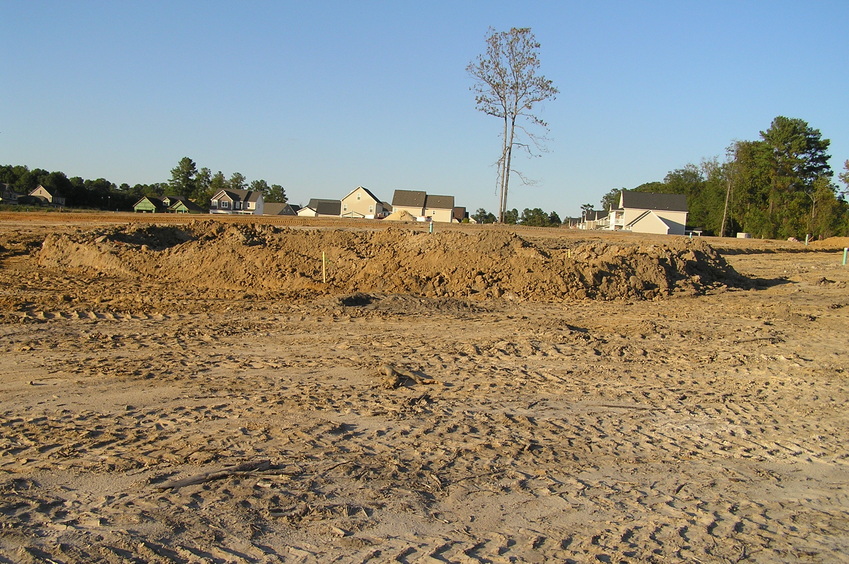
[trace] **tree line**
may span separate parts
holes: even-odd
[[[284,188],[278,184],[270,184],[264,179],[249,181],[238,171],[227,177],[220,171],[213,174],[209,168],[199,168],[190,157],[183,157],[171,171],[171,177],[168,181],[149,184],[136,184],[132,186],[126,183],[118,185],[103,178],[90,180],[75,176],[69,178],[64,172],[43,170],[39,168],[31,169],[23,165],[0,165],[0,183],[8,184],[12,190],[20,194],[28,194],[40,185],[55,191],[65,197],[67,206],[92,209],[130,211],[135,203],[143,197],[184,196],[203,207],[208,207],[211,198],[219,189],[244,189],[262,192],[265,202],[278,202],[285,203],[287,199]]]
[[[760,139],[753,141],[737,141],[730,146],[723,162],[716,157],[669,172],[663,181],[644,183],[633,190],[646,192],[683,194],[687,196],[689,226],[702,228],[706,234],[726,236],[739,232],[747,232],[758,238],[782,238],[811,236],[817,238],[849,235],[849,203],[845,200],[849,189],[849,159],[844,164],[844,171],[838,174],[842,189],[832,181],[834,174],[828,163],[830,140],[823,138],[821,132],[800,119],[777,116],[768,129],[760,132]],[[605,210],[618,206],[619,189],[606,193],[600,202]]]
[[[546,213],[540,208],[528,209],[526,207],[520,215],[516,208],[503,211],[503,223],[508,224],[514,224],[539,227],[558,227],[563,223],[556,212]],[[480,208],[470,217],[478,223],[494,223],[499,220],[493,213],[487,212],[484,208]]]

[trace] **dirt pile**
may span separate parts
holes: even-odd
[[[419,233],[397,228],[374,231],[293,229],[266,225],[238,225],[201,221],[184,226],[121,226],[47,236],[37,256],[40,267],[64,269],[88,269],[105,274],[207,290],[208,294],[236,292],[253,295],[288,295],[309,296],[366,292],[480,299],[497,298],[543,301],[571,298],[612,299],[651,299],[676,292],[699,293],[712,286],[737,283],[741,277],[709,246],[701,241],[671,239],[668,244],[634,244],[576,243],[567,247],[532,243],[507,231]]]

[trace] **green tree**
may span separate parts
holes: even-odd
[[[548,222],[550,226],[558,226],[562,224],[562,222],[558,214],[554,211],[552,211],[548,216]]]
[[[282,203],[287,203],[287,197],[284,189],[281,185],[277,184],[272,184],[266,197],[265,201],[269,202]]]
[[[513,209],[505,211],[503,215],[503,223],[508,224],[517,224],[519,220],[519,213],[517,209],[513,208]]]
[[[227,180],[224,174],[220,170],[211,177],[209,187],[210,197],[214,196],[218,192],[221,190],[228,189],[229,185]]]
[[[171,178],[169,182],[168,195],[177,195],[189,197],[195,193],[197,169],[195,162],[190,157],[183,157],[178,163],[176,167],[171,170]]]
[[[262,193],[265,201],[267,201],[267,195],[270,191],[270,187],[266,181],[262,179],[258,180],[251,181],[248,187],[249,190],[258,192]]]
[[[618,207],[620,198],[620,194],[623,189],[612,189],[602,197],[601,202],[601,208],[607,211]]]
[[[245,176],[238,172],[234,172],[231,176],[227,183],[227,188],[235,190],[243,190],[247,188],[247,182]]]
[[[492,213],[487,211],[483,208],[479,208],[476,213],[471,216],[477,224],[484,224],[495,223],[497,220],[496,216]]]
[[[844,172],[839,173],[838,177],[845,187],[840,193],[842,195],[849,193],[849,158],[844,163]]]
[[[830,141],[822,138],[821,133],[802,120],[778,116],[773,120],[769,129],[761,132],[761,141],[737,142],[734,151],[734,169],[732,217],[738,218],[743,230],[751,232],[758,237],[779,238],[802,235],[815,225],[827,225],[820,220],[814,221],[818,200],[827,201],[822,191],[823,186],[816,182],[822,177],[830,179],[833,174],[829,166],[827,151]],[[835,187],[829,182],[830,188],[834,194]]]
[[[519,223],[523,225],[541,227],[545,227],[549,226],[549,216],[540,208],[529,209],[527,208],[523,210],[523,211],[519,220]]]
[[[547,130],[547,124],[532,112],[535,105],[548,99],[554,99],[558,91],[551,81],[538,73],[540,67],[539,54],[540,45],[529,28],[512,28],[507,32],[498,32],[490,28],[486,41],[486,51],[466,67],[475,82],[471,89],[475,94],[476,108],[486,114],[498,118],[503,122],[502,147],[498,162],[498,187],[500,194],[499,221],[506,222],[507,198],[512,165],[513,148],[518,145],[517,122],[530,142],[540,148],[540,138],[530,132],[526,124],[535,125]]]
[[[204,167],[197,172],[195,179],[195,191],[188,196],[191,200],[203,206],[207,204],[213,194],[210,193],[212,176],[210,168]]]

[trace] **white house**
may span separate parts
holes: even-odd
[[[684,235],[688,212],[686,196],[681,194],[667,194],[651,193],[621,190],[618,208],[612,208],[601,227],[612,230],[626,230],[641,233]]]
[[[263,214],[264,202],[263,196],[261,192],[239,189],[221,189],[211,198],[210,207],[210,213],[261,215]]]

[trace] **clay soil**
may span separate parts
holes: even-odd
[[[222,562],[837,562],[849,555],[849,339],[849,266],[840,265],[847,239],[813,243],[646,236],[484,226],[427,226],[400,222],[332,221],[53,213],[0,215],[0,562]]]

